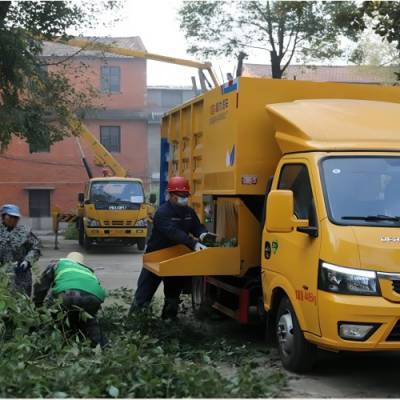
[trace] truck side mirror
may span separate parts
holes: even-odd
[[[270,232],[281,232],[283,233],[290,232],[299,227],[307,227],[309,224],[308,220],[300,220],[294,217],[294,205],[293,192],[289,190],[273,190],[268,194],[267,206],[266,229]]]
[[[84,202],[84,193],[78,193],[78,199],[79,203],[83,204]]]
[[[150,193],[149,198],[149,203],[151,204],[155,204],[157,200],[156,194],[154,193]]]

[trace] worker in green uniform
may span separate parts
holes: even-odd
[[[41,307],[50,290],[50,298],[62,298],[62,305],[66,312],[70,328],[74,332],[79,332],[90,339],[94,345],[100,344],[103,348],[106,342],[96,316],[106,296],[106,292],[101,285],[93,270],[84,264],[84,258],[82,254],[77,252],[72,252],[67,255],[67,257],[50,263],[41,276],[40,281],[34,285],[34,291],[33,300],[36,306]],[[92,318],[82,318],[82,310],[89,314]]]

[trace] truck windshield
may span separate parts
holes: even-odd
[[[92,203],[123,204],[134,203],[136,204],[144,202],[144,197],[143,188],[140,182],[128,181],[130,182],[120,181],[100,181],[92,183],[90,191],[90,202]]]
[[[353,157],[329,157],[322,160],[321,165],[321,171],[323,179],[327,209],[331,221],[343,225],[396,226],[400,226],[400,157],[372,156],[355,156]]]

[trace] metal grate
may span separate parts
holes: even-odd
[[[390,334],[387,338],[386,340],[389,341],[400,341],[400,321],[397,321],[397,322],[392,330]]]
[[[115,226],[120,226],[124,225],[124,221],[112,221],[112,225]]]
[[[400,294],[400,280],[394,280],[392,281],[393,289],[395,292]]]

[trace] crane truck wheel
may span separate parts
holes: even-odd
[[[145,249],[146,242],[146,238],[138,238],[136,241],[138,250],[140,251],[144,251]]]
[[[84,219],[80,218],[78,224],[78,241],[80,246],[84,246],[84,236],[85,238],[84,227],[83,220]]]
[[[283,297],[279,305],[275,325],[278,349],[283,366],[290,371],[299,373],[303,373],[311,370],[315,362],[317,349],[316,346],[306,341],[302,332],[292,305],[287,297]]]
[[[92,240],[87,236],[85,232],[84,233],[84,246],[85,250],[89,250],[91,248],[92,244]]]

